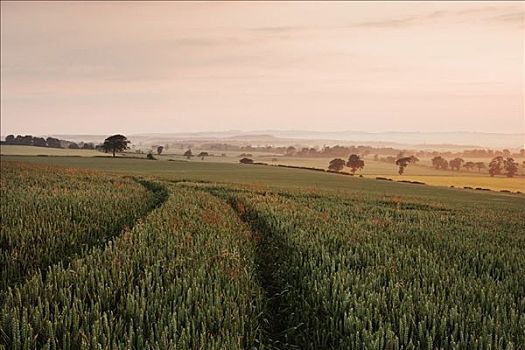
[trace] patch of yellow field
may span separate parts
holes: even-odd
[[[477,187],[486,188],[497,191],[501,190],[505,190],[525,192],[525,177],[519,177],[512,178],[500,177],[478,176],[401,176],[395,175],[397,176],[387,176],[395,180],[406,180],[423,182],[429,185],[442,186],[450,187],[451,186],[462,188],[467,186],[475,188]]]

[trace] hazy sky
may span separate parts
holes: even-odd
[[[524,10],[525,2],[331,2],[232,2],[218,3],[190,2],[126,3],[2,2],[1,8],[1,133],[63,134],[160,132],[277,129],[390,131],[451,131],[460,130],[510,132],[524,132]]]

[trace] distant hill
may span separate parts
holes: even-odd
[[[477,148],[505,148],[514,149],[525,148],[525,133],[514,133],[510,134],[456,131],[452,132],[384,132],[340,131],[327,132],[300,130],[257,130],[251,131],[229,130],[228,131],[212,132],[157,133],[127,134],[134,144],[158,144],[181,141],[201,142],[242,143],[248,143],[261,145],[268,144],[274,145],[303,144],[308,145],[355,144],[401,148],[406,147],[421,149],[454,149]],[[102,142],[107,135],[60,135],[46,135],[70,140],[76,142]]]
[[[460,131],[454,132],[379,132],[375,133],[356,131],[346,131],[324,132],[292,130],[290,131],[265,130],[264,133],[279,137],[288,138],[315,139],[327,139],[360,142],[370,142],[393,143],[399,145],[416,145],[420,146],[437,145],[449,145],[475,147],[512,148],[523,148],[525,144],[525,133],[515,133],[511,134],[495,133],[469,132]]]

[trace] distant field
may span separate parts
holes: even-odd
[[[486,188],[494,190],[505,190],[525,192],[525,178],[521,177],[508,178],[504,177],[476,176],[437,176],[413,176],[415,175],[401,176],[397,175],[395,176],[391,176],[392,179],[397,180],[404,180],[424,182],[429,185],[440,186],[471,187],[477,187]]]
[[[525,192],[525,178],[523,175],[512,178],[508,178],[500,176],[496,177],[489,177],[487,170],[480,172],[476,170],[470,171],[465,170],[457,171],[451,171],[437,170],[431,167],[429,160],[424,160],[419,164],[411,164],[406,169],[404,175],[400,176],[398,173],[398,167],[394,164],[366,159],[364,169],[355,173],[368,177],[387,177],[396,180],[420,181],[430,185],[464,187],[463,186],[488,188],[494,190],[508,190]],[[301,158],[283,157],[273,162],[267,157],[255,157],[254,159],[267,162],[270,164],[280,164],[298,166],[313,167],[326,169],[330,158]],[[519,175],[524,172],[523,168],[520,168]],[[487,160],[484,161],[488,164]]]
[[[0,145],[0,153],[3,155],[15,155],[36,156],[40,155],[57,156],[79,156],[84,157],[102,156],[107,155],[98,151],[93,150],[71,149],[49,148],[45,147],[23,146],[15,145]]]
[[[153,161],[144,159],[68,157],[47,157],[3,156],[1,160],[13,160],[31,163],[57,165],[71,167],[94,169],[129,175],[136,175],[153,177],[165,180],[177,181],[182,179],[194,181],[210,181],[222,183],[233,183],[262,188],[270,187],[274,188],[293,189],[313,191],[324,190],[340,193],[345,192],[360,192],[366,195],[371,193],[389,196],[408,196],[421,197],[427,200],[438,200],[460,205],[469,203],[477,205],[488,205],[506,202],[509,206],[513,203],[521,206],[525,205],[525,196],[495,192],[470,191],[461,189],[419,185],[377,180],[372,178],[362,178],[305,170],[268,166],[215,163],[199,161]],[[493,180],[504,180],[502,177]]]
[[[476,170],[469,171],[462,168],[460,171],[444,170],[438,170],[432,167],[430,159],[423,159],[415,164],[410,164],[405,170],[405,175],[414,175],[421,176],[426,175],[449,176],[460,176],[475,177],[488,175],[488,171],[486,168],[480,172]],[[280,164],[321,168],[326,169],[329,163],[333,158],[308,158],[286,157],[272,157],[276,159],[274,162],[271,157],[254,155],[253,160],[266,162],[270,164]],[[365,166],[363,170],[357,172],[358,174],[369,175],[398,175],[398,167],[394,164],[365,158]],[[487,165],[491,159],[474,159],[465,159],[468,161],[483,161]],[[525,169],[521,166],[518,173],[525,175]],[[520,158],[519,162],[522,163]]]
[[[386,177],[398,180],[420,181],[430,185],[440,186],[471,187],[481,187],[498,191],[505,190],[525,192],[525,179],[523,166],[519,170],[520,175],[514,178],[496,177],[490,177],[485,169],[482,173],[476,170],[470,171],[463,170],[459,171],[450,171],[436,170],[430,166],[430,160],[424,158],[420,163],[409,165],[406,169],[404,175],[399,176],[398,167],[393,164],[366,159],[365,168],[356,174],[368,177]],[[109,155],[98,151],[88,150],[57,149],[37,147],[4,145],[1,149],[1,155],[18,156],[35,156],[39,155],[81,157],[104,157]],[[214,156],[208,156],[203,159],[195,156],[189,160],[180,154],[180,149],[172,152],[154,156],[162,163],[169,160],[194,164],[206,164],[215,163],[238,164],[241,152],[217,152],[209,151]],[[286,165],[310,167],[325,169],[332,158],[303,158],[278,156],[267,153],[253,152],[251,157],[254,161],[267,163],[271,165]],[[146,155],[127,152],[125,157],[133,157],[142,158]],[[484,161],[488,164],[488,160],[475,159],[475,161]],[[166,166],[157,164],[160,170]],[[194,151],[195,155],[201,151]],[[222,153],[227,155],[221,157]]]

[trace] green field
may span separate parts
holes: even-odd
[[[93,150],[73,149],[51,148],[45,147],[25,146],[19,145],[0,145],[0,154],[5,155],[12,155],[35,156],[72,156],[91,157],[105,155],[105,154],[98,151]]]
[[[408,166],[404,174],[400,177],[397,165],[366,158],[365,168],[357,173],[369,178],[386,177],[396,180],[403,180],[424,182],[429,185],[464,188],[462,187],[477,187],[486,188],[497,191],[505,190],[525,192],[525,169],[520,167],[517,177],[507,178],[502,176],[490,177],[486,169],[480,172],[476,170],[468,171],[463,169],[459,171],[451,171],[437,170],[431,167],[430,159],[422,159],[419,163]],[[57,149],[27,146],[2,145],[1,152],[4,156],[38,156],[36,155],[87,157],[106,157],[109,155],[97,151]],[[286,165],[310,167],[326,169],[331,158],[304,158],[290,157],[254,152],[252,158],[257,162],[262,162],[272,165]],[[197,164],[208,163],[238,164],[241,152],[216,152],[208,151],[212,155],[203,159],[196,157],[189,159],[182,156],[183,150],[176,154],[171,150],[160,156],[156,155],[159,161],[178,161],[189,162]],[[128,152],[124,156],[143,159],[146,155]],[[490,159],[468,159],[469,161],[484,161],[487,165]],[[166,168],[164,164],[154,165],[161,171]],[[227,156],[221,156],[222,153]],[[66,164],[70,161],[66,160]]]
[[[520,349],[525,342],[525,226],[525,196],[497,192],[471,191],[385,181],[288,168],[220,163],[72,157],[5,157],[1,157],[1,222],[0,349],[100,349],[442,349]]]
[[[472,203],[476,205],[505,202],[511,205],[515,203],[522,203],[524,195],[506,194],[493,191],[489,192],[400,183],[366,178],[355,177],[297,169],[293,169],[269,166],[249,165],[243,165],[236,163],[220,163],[189,161],[154,161],[142,159],[116,158],[42,157],[3,156],[2,161],[13,160],[36,164],[55,165],[70,167],[108,171],[114,173],[151,177],[172,181],[188,180],[195,181],[210,181],[222,183],[235,183],[264,188],[305,189],[310,191],[355,192],[371,193],[380,195],[397,196],[412,196],[445,201],[455,204]]]

